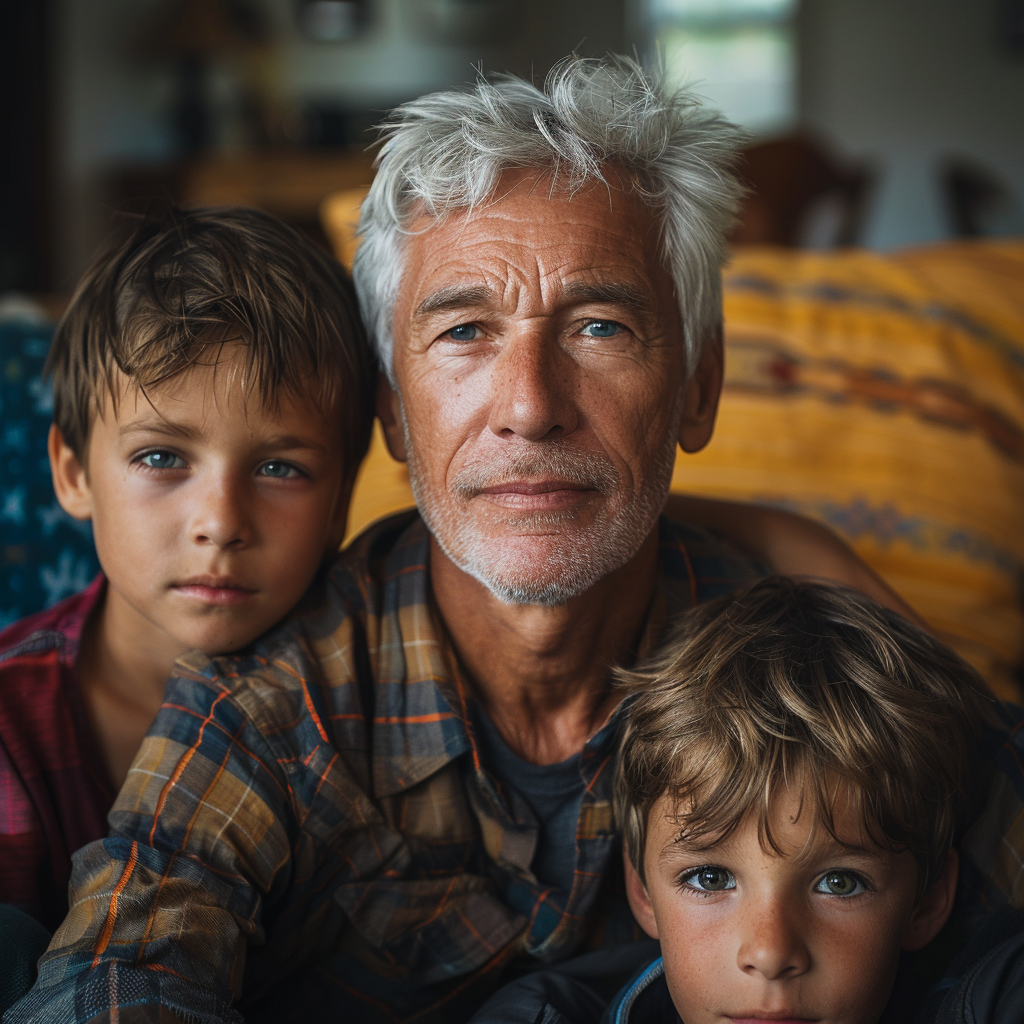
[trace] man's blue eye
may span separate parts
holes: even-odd
[[[452,328],[448,333],[451,338],[456,341],[469,341],[476,340],[478,335],[478,328],[472,324],[464,324]]]
[[[605,338],[612,337],[619,333],[623,328],[619,323],[613,321],[597,320],[589,322],[583,329],[583,333],[587,336],[597,338]]]
[[[274,478],[286,478],[297,473],[294,466],[284,462],[273,461],[263,464],[260,468],[260,474]]]
[[[859,876],[850,871],[838,870],[826,872],[815,886],[815,891],[829,895],[845,897],[857,895],[866,891],[867,887]]]
[[[186,464],[183,459],[167,451],[155,451],[146,454],[140,459],[141,463],[151,468],[158,469],[175,469],[184,468]]]
[[[697,869],[683,876],[680,880],[684,885],[696,890],[706,892],[715,892],[735,889],[736,883],[734,876],[726,869],[712,865],[708,865]]]

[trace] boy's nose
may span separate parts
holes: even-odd
[[[247,513],[247,501],[244,488],[229,480],[216,480],[204,489],[196,508],[191,530],[193,541],[198,544],[215,546],[220,549],[244,547],[250,540],[250,525]]]
[[[781,902],[773,902],[769,906],[760,905],[751,909],[745,918],[743,931],[737,957],[737,965],[743,973],[760,975],[767,980],[781,980],[798,977],[809,969],[811,958],[806,940],[794,917],[796,911],[785,907]]]

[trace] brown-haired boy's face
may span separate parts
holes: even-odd
[[[109,625],[143,644],[224,653],[248,644],[287,614],[312,580],[325,553],[337,547],[343,535],[350,486],[338,450],[339,417],[320,411],[312,400],[285,394],[272,409],[242,387],[239,346],[227,345],[217,365],[198,365],[145,395],[126,386],[115,411],[110,397],[91,429],[84,469],[66,449],[55,461],[70,461],[72,486],[61,498],[70,513],[92,519],[98,558],[109,580],[105,611]]]
[[[944,874],[916,900],[917,866],[910,852],[894,854],[875,846],[866,835],[858,812],[840,795],[834,818],[839,844],[821,827],[813,827],[813,806],[797,788],[778,795],[769,826],[783,854],[762,848],[755,817],[749,813],[732,836],[708,848],[696,849],[679,840],[679,823],[667,796],[652,809],[644,859],[646,886],[627,862],[627,885],[633,913],[648,933],[660,939],[667,983],[678,1013],[687,1024],[753,1024],[758,1021],[876,1024],[890,996],[901,949],[917,949],[929,942],[947,918],[957,877],[954,853]]]

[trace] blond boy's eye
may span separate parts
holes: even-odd
[[[836,870],[826,873],[819,881],[815,887],[815,891],[835,896],[851,896],[859,894],[867,889],[862,879],[853,872]]]
[[[147,453],[138,460],[144,465],[150,468],[157,469],[176,469],[185,468],[186,464],[184,460],[170,452],[158,450]]]
[[[691,871],[681,877],[680,881],[684,885],[692,889],[703,892],[717,892],[736,888],[736,880],[730,871],[713,865],[707,865]]]

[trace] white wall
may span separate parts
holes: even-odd
[[[1003,55],[996,42],[995,0],[803,0],[801,106],[805,123],[849,154],[872,159],[881,175],[867,226],[867,245],[884,248],[929,241],[949,236],[935,176],[938,160],[949,154],[967,155],[987,167],[1014,190],[1019,229],[1024,232],[1024,60]]]

